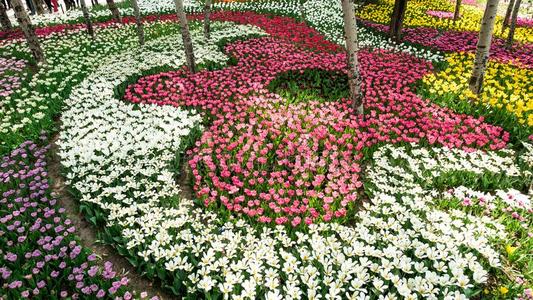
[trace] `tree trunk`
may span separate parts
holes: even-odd
[[[397,42],[400,41],[402,27],[406,9],[407,7],[407,0],[396,0],[395,3],[393,13],[392,12],[391,18],[390,29],[389,34],[392,39]]]
[[[139,40],[139,45],[144,45],[145,41],[145,37],[144,30],[140,13],[140,11],[137,0],[131,0],[131,2],[134,12],[136,23],[136,28]]]
[[[460,9],[462,2],[462,0],[456,0],[456,4],[454,14],[453,20],[455,21],[459,19],[460,15]]]
[[[20,27],[24,34],[29,48],[34,58],[38,62],[45,62],[45,57],[34,29],[29,17],[25,9],[20,0],[11,0],[11,3],[14,10],[15,15]]]
[[[469,87],[472,92],[479,95],[481,93],[485,70],[489,56],[491,43],[499,0],[488,0],[483,17],[478,40],[474,65],[472,75],[469,82]]]
[[[0,3],[0,25],[1,25],[3,30],[10,30],[12,29],[12,25],[7,14],[7,9],[4,4],[2,0]]]
[[[84,18],[86,23],[87,29],[88,34],[94,39],[95,36],[93,27],[90,15],[86,5],[85,0],[80,0],[80,4],[83,14]]]
[[[512,11],[514,6],[515,0],[510,0],[509,4],[507,8],[505,16],[503,21],[502,32],[502,34],[505,30],[505,28],[509,26],[509,23]]]
[[[122,21],[119,10],[114,1],[115,0],[106,0],[108,7],[112,14],[113,18],[116,22],[121,23]]]
[[[45,13],[45,11],[43,7],[44,4],[42,0],[33,0],[34,5],[37,13],[39,15],[41,15]]]
[[[196,67],[192,42],[189,30],[188,23],[184,10],[183,5],[183,0],[174,0],[180,24],[184,48],[186,59],[187,64],[189,68],[190,72],[195,73],[196,71]]]
[[[205,0],[204,13],[204,36],[206,40],[209,40],[210,38],[210,22],[211,4],[212,0]]]
[[[346,44],[347,56],[348,78],[351,99],[352,101],[352,108],[359,114],[363,114],[363,104],[362,102],[363,98],[361,90],[361,84],[362,80],[359,71],[358,56],[358,46],[357,27],[355,15],[355,6],[352,0],[342,0],[342,5],[344,24],[344,29]]]
[[[507,47],[510,48],[512,47],[514,36],[516,26],[517,16],[518,18],[519,9],[521,4],[521,0],[516,0],[512,14],[511,22],[510,23],[510,27],[506,44]]]

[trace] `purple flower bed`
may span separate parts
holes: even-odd
[[[106,262],[102,268],[96,259],[96,255],[79,244],[75,235],[75,228],[70,220],[63,215],[65,209],[60,207],[50,190],[45,158],[48,146],[42,147],[28,140],[0,160],[0,299],[45,298],[67,298],[74,299],[83,298],[130,299],[134,297],[133,293],[127,290],[128,279],[124,277],[120,278],[113,269],[111,262]]]
[[[431,48],[435,50],[446,52],[464,52],[475,53],[478,36],[477,32],[446,31],[440,32],[436,29],[424,27],[417,27],[415,28],[405,28],[403,31],[403,40],[415,44],[417,44]],[[495,37],[491,46],[491,58],[504,62],[512,62],[529,68],[533,67],[533,44],[527,43],[523,44],[515,43],[511,49],[505,48],[505,41]],[[387,33],[389,26],[380,24],[373,23],[368,21],[362,21],[362,24]]]
[[[8,58],[0,57],[0,97],[4,97],[8,96],[21,86],[22,80],[20,76],[19,76],[27,64],[22,60],[12,58]]]

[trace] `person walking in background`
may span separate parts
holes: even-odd
[[[48,10],[51,14],[52,10],[52,7],[51,0],[44,0],[45,4],[48,9]]]
[[[26,0],[26,3],[27,7],[30,11],[31,12],[30,15],[35,15],[36,11],[33,1],[34,0]]]
[[[65,0],[65,4],[67,9],[68,10],[72,9],[76,7],[76,2],[73,0]]]

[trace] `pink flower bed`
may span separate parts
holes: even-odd
[[[519,18],[521,17],[517,18],[516,25],[520,27],[533,27],[533,19],[527,18]]]
[[[261,22],[251,13],[217,13],[215,19],[240,18],[241,23],[248,22],[261,27],[274,36],[232,43],[225,47],[226,53],[237,58],[239,64],[214,71],[204,70],[192,75],[183,70],[147,76],[126,88],[125,99],[132,102],[200,108],[214,117],[214,121],[189,153],[192,157],[190,164],[194,177],[194,190],[207,206],[222,206],[234,213],[246,215],[261,222],[284,224],[295,226],[342,218],[357,199],[357,188],[361,186],[358,161],[364,148],[380,143],[422,142],[466,149],[480,148],[499,149],[505,146],[509,135],[500,128],[484,123],[483,119],[454,113],[417,96],[411,89],[411,85],[433,69],[430,63],[408,55],[376,50],[359,52],[366,114],[364,119],[354,114],[347,100],[324,103],[310,101],[304,104],[288,104],[265,89],[282,72],[300,72],[317,69],[345,74],[346,54],[304,50],[302,46],[312,46],[319,49],[330,49],[328,42],[318,43],[317,37],[291,30],[292,26],[305,26],[286,18],[275,17],[268,22]]]
[[[403,40],[409,42],[425,46],[435,50],[446,52],[464,52],[475,53],[476,47],[479,33],[475,32],[449,31],[440,32],[436,29],[424,27],[417,27],[415,28],[405,28],[403,31]],[[519,43],[515,43],[511,49],[505,48],[505,40],[498,38],[494,38],[491,47],[490,58],[505,62],[510,62],[530,68],[533,67],[533,44],[528,43],[524,44]],[[362,21],[365,25],[387,33],[389,27],[387,25],[377,24],[366,21]]]
[[[462,3],[463,4],[476,6],[477,4],[477,0],[463,0]]]
[[[477,0],[462,0],[462,4],[464,5],[468,5],[477,6]],[[451,1],[454,5],[456,2],[456,0],[450,0],[450,3]]]
[[[239,114],[237,118],[219,118],[211,128],[202,137],[190,163],[196,181],[195,189],[206,205],[219,202],[230,211],[246,214],[260,222],[282,224],[290,222],[292,226],[315,223],[319,218],[325,221],[345,216],[349,204],[357,199],[357,190],[362,184],[359,180],[360,168],[358,162],[361,155],[356,149],[361,147],[350,133],[350,116],[345,104],[339,103],[322,103],[314,102],[285,105],[284,100],[275,96],[265,97],[250,97],[242,103],[248,110]]]
[[[454,14],[453,12],[441,11],[428,10],[426,13],[428,15],[433,16],[439,18],[449,19],[453,19]]]

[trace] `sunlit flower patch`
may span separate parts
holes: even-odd
[[[475,95],[468,89],[468,81],[470,77],[474,55],[450,54],[447,57],[448,67],[444,70],[434,74],[427,75],[423,80],[425,87],[429,93],[433,94],[438,98],[445,98],[446,94],[450,94],[457,95],[461,101],[477,101],[510,112],[516,116],[520,124],[525,124],[533,127],[533,90],[530,84],[530,79],[533,78],[533,70],[529,68],[522,68],[492,61],[489,61],[485,78],[483,93],[479,96]]]
[[[478,32],[483,14],[483,10],[475,6],[463,5],[461,8],[461,17],[456,21],[451,18],[436,17],[432,14],[427,13],[428,10],[449,12],[453,15],[455,4],[447,0],[414,0],[408,2],[404,23],[405,27],[414,27],[433,28],[442,31]],[[389,24],[391,14],[393,10],[394,0],[384,0],[374,4],[372,3],[364,6],[357,14],[360,18],[383,24]],[[525,43],[533,43],[533,29],[529,27],[517,27],[515,34],[515,39],[520,42]],[[501,32],[503,17],[497,16],[494,35],[504,39],[507,35],[507,31]]]

